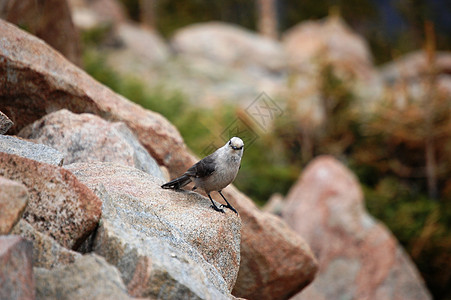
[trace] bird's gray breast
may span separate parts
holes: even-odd
[[[217,158],[215,166],[215,171],[209,176],[202,178],[192,178],[196,186],[203,189],[208,193],[208,192],[221,190],[230,184],[235,178],[238,172],[240,165],[241,158],[237,155],[222,155]]]

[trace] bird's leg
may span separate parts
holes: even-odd
[[[227,204],[226,206],[222,205],[220,206],[228,208],[235,212],[237,215],[238,213],[235,208],[234,209],[231,205],[223,195],[221,192],[221,190],[219,191],[218,192],[226,202]]]
[[[211,207],[215,210],[219,212],[225,213],[224,212],[224,210],[220,208],[217,207],[213,201],[210,195],[210,193],[207,194],[209,198],[211,201],[212,205]]]

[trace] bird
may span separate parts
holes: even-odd
[[[192,166],[181,176],[166,183],[161,186],[164,189],[179,189],[185,186],[191,182],[195,184],[192,190],[199,188],[205,191],[212,203],[211,207],[216,211],[224,213],[223,207],[227,208],[238,214],[236,210],[228,201],[221,192],[224,188],[234,181],[241,166],[241,159],[243,155],[244,147],[244,142],[238,137],[232,137],[225,145],[219,148],[213,153],[205,157]],[[212,199],[210,193],[217,190],[228,205],[221,204],[219,208]]]

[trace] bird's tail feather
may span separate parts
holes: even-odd
[[[186,175],[182,175],[182,176],[177,178],[162,185],[161,187],[165,189],[178,189],[186,185],[191,182],[191,181],[190,177]]]

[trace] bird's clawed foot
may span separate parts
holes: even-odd
[[[228,205],[223,205],[222,203],[221,207],[225,207],[228,208],[234,212],[238,215],[238,213],[235,208],[234,209],[224,196],[221,191],[222,190],[218,191],[218,192],[226,202],[227,204]]]
[[[222,213],[226,213],[225,212],[222,208],[220,208],[215,205],[211,205],[212,208],[217,211]]]
[[[219,212],[225,213],[223,209],[216,206],[210,195],[210,193],[207,194],[212,204],[211,207],[215,210]]]
[[[221,204],[221,208],[226,207],[224,208],[228,208],[234,212],[238,215],[238,213],[235,208],[233,208],[230,204],[226,205]]]

